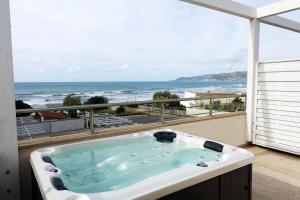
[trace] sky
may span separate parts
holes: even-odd
[[[15,82],[29,82],[90,81],[160,81],[171,80],[184,76],[192,76],[213,73],[243,71],[247,69],[247,53],[249,21],[241,18],[175,0],[34,0],[11,0],[11,13],[12,35]],[[261,34],[260,60],[276,60],[300,58],[300,35],[295,33],[267,25],[261,25]],[[239,0],[239,2],[255,7],[262,6],[269,3],[276,2],[276,0]],[[283,15],[300,22],[300,10]]]

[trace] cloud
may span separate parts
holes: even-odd
[[[65,71],[67,72],[65,73],[71,74],[72,73],[79,72],[85,70],[81,67],[79,66],[75,66],[73,67],[67,67]]]
[[[123,80],[131,81],[136,80],[159,80],[174,79],[180,76],[191,76],[200,74],[233,70],[244,70],[247,64],[248,31],[249,21],[240,18],[192,5],[184,2],[171,0],[90,0],[88,4],[83,0],[16,0],[11,2],[11,9],[15,81],[85,81],[89,80],[100,81]],[[261,59],[281,59],[293,57],[300,57],[299,52],[300,40],[299,35],[262,25]],[[274,0],[238,0],[241,2],[248,3],[254,6],[263,4]]]
[[[39,72],[42,72],[43,73],[47,71],[48,69],[48,67],[43,66],[39,68]]]
[[[211,53],[212,56],[207,58],[200,58],[196,60],[193,60],[192,63],[202,65],[200,66],[207,67],[213,67],[216,65],[222,66],[226,69],[228,69],[227,65],[228,66],[231,66],[236,65],[240,67],[242,69],[245,65],[247,61],[247,49],[243,48],[226,52],[222,52],[222,50],[218,50],[214,49]]]
[[[109,66],[105,68],[105,71],[108,72],[115,72],[124,71],[128,70],[132,68],[129,64],[124,64],[120,66],[115,67],[117,66]]]
[[[122,70],[125,70],[129,68],[130,66],[127,64],[123,65],[118,69]]]
[[[67,66],[42,66],[40,67],[39,67],[38,71],[41,73],[62,73],[71,74],[79,72],[84,71],[84,68],[79,66],[71,66],[73,67]]]
[[[146,49],[142,47],[138,48],[136,48],[136,51],[138,52],[142,52]]]
[[[34,61],[36,63],[43,63],[44,61],[43,60],[39,58],[35,58]]]
[[[160,70],[164,67],[156,66],[151,66],[147,68],[150,70]]]

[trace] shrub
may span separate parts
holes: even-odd
[[[231,103],[236,104],[238,104],[243,103],[241,99],[239,97],[235,97],[232,101]]]
[[[84,103],[87,104],[105,104],[109,102],[108,98],[104,96],[95,96],[90,98]]]
[[[63,106],[70,106],[81,105],[81,101],[80,97],[77,97],[72,95],[68,95],[64,98],[63,102]],[[68,112],[68,116],[72,118],[77,118],[77,110],[69,110]]]
[[[225,103],[221,105],[221,110],[224,111],[230,112],[234,112],[234,111],[233,107],[231,103]]]
[[[158,100],[175,99],[179,99],[179,96],[175,94],[173,94],[168,91],[159,91],[155,93],[154,92],[153,99],[154,100]],[[180,103],[179,101],[175,101],[173,102],[169,102],[165,103],[165,107],[176,108],[183,109],[183,107]],[[158,106],[162,105],[160,104],[162,103],[156,103],[153,105]]]
[[[125,112],[125,107],[123,106],[119,106],[116,110],[116,114],[126,113]]]
[[[83,104],[91,105],[89,104],[107,104],[109,101],[107,97],[103,96],[95,96],[90,98]],[[97,111],[103,110],[107,110],[109,108],[107,107],[104,107],[95,109]]]
[[[243,109],[243,101],[240,99],[242,98],[236,97],[235,98],[231,103],[233,108],[231,108],[235,111],[239,111]]]
[[[216,100],[214,101],[213,102],[212,109],[215,110],[221,109],[221,101],[220,100]]]
[[[18,109],[31,109],[32,107],[28,104],[21,100],[16,100],[15,103],[15,108]],[[23,114],[19,114],[15,115],[18,117],[31,115],[29,114],[31,113],[25,113]]]

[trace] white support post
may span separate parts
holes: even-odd
[[[251,21],[250,19],[250,24],[248,54],[248,60],[247,81],[247,97],[246,118],[246,137],[248,141],[252,141],[253,125],[254,121],[255,95],[255,91],[256,73],[259,56],[259,44],[260,26],[260,22],[256,19],[252,19]]]
[[[16,119],[14,89],[13,68],[12,57],[11,28],[10,21],[10,13],[9,0],[1,0],[0,3],[0,184],[0,199],[11,200],[16,200],[20,199],[19,165],[18,156],[16,121]]]

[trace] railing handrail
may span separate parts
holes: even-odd
[[[179,101],[186,101],[201,100],[212,99],[227,98],[245,95],[245,93],[239,94],[224,94],[222,93],[221,95],[217,94],[210,93],[206,93],[205,96],[200,97],[184,98],[173,99],[153,100],[140,101],[122,102],[111,103],[101,104],[94,104],[84,105],[68,106],[49,108],[42,108],[22,109],[18,109],[16,110],[16,114],[32,113],[36,112],[49,111],[57,111],[76,110],[89,110],[93,109],[110,107],[119,106],[141,105],[143,104],[162,103],[174,102]]]

